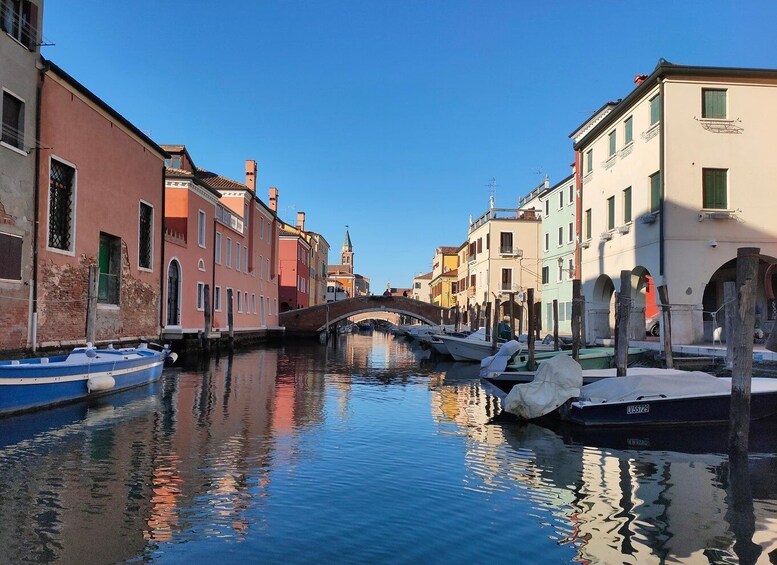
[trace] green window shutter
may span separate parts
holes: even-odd
[[[607,199],[608,217],[608,230],[614,229],[615,225],[615,213],[614,196]]]
[[[613,156],[615,154],[616,150],[617,141],[616,138],[616,132],[614,129],[613,131],[609,133],[609,156]]]
[[[591,223],[592,215],[592,211],[591,209],[587,209],[585,214],[586,228],[586,239],[591,239],[592,237],[592,228]]]
[[[633,121],[631,116],[625,120],[624,125],[624,144],[630,144],[633,140]]]
[[[726,90],[712,89],[702,89],[702,118],[711,119],[726,119],[727,115],[726,110]]]
[[[650,100],[650,124],[652,125],[658,122],[660,118],[660,94]]]
[[[656,173],[650,176],[650,212],[655,212],[660,209],[661,193],[661,182],[660,173]]]
[[[727,209],[727,169],[703,169],[703,208],[710,209]]]
[[[631,211],[631,187],[629,187],[623,191],[624,224],[625,223],[631,222],[632,218]]]
[[[592,170],[593,161],[592,150],[588,150],[586,153],[586,172],[591,172]]]

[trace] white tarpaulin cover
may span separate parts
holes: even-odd
[[[627,402],[644,399],[644,400],[668,397],[726,394],[730,393],[731,388],[730,381],[720,379],[704,372],[694,371],[687,371],[680,374],[674,373],[666,374],[660,368],[653,372],[603,379],[587,385],[581,389],[580,400],[595,403]]]
[[[522,347],[520,343],[514,340],[503,343],[495,355],[486,357],[481,360],[480,371],[480,376],[483,377],[495,372],[500,373],[504,371],[512,358]]]
[[[515,385],[505,399],[503,405],[504,410],[523,419],[531,419],[539,417],[554,411],[568,399],[579,396],[582,383],[582,367],[569,355],[558,355],[541,363],[533,381],[529,383]]]

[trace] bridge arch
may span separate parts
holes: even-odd
[[[281,313],[279,317],[280,325],[284,326],[287,335],[301,335],[316,336],[327,327],[327,322],[330,326],[338,322],[359,313],[372,312],[392,312],[410,317],[431,325],[452,323],[453,317],[453,309],[448,309],[407,297],[363,296],[311,307]]]

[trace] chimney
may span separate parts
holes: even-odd
[[[634,79],[634,83],[638,86],[642,84],[648,76],[649,75],[641,74],[637,74]]]
[[[278,189],[274,187],[270,187],[268,196],[269,202],[269,206],[271,210],[277,213],[278,209],[278,199],[279,195],[278,193]]]
[[[305,212],[298,212],[297,215],[297,222],[296,226],[300,231],[304,231],[305,217]]]
[[[252,160],[245,160],[245,184],[252,192],[256,193],[256,188],[257,166],[256,161]]]

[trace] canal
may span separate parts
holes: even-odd
[[[116,395],[91,405],[81,404],[0,420],[0,563],[59,561],[63,563],[205,563],[222,562],[303,563],[367,562],[526,563],[700,563],[775,562],[777,548],[777,424],[765,421],[754,428],[750,460],[730,462],[725,452],[725,430],[704,427],[684,432],[598,434],[520,424],[499,414],[498,401],[479,388],[475,366],[435,362],[402,339],[377,332],[371,335],[350,335],[335,346],[302,343],[244,351],[200,366],[169,369],[157,384]]]

